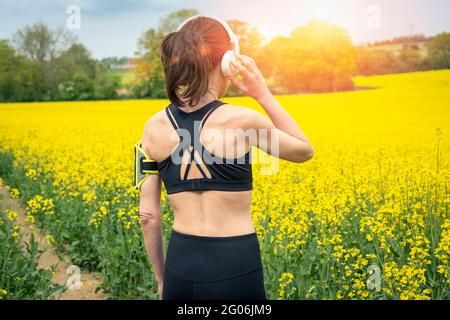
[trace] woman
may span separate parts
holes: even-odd
[[[145,244],[159,288],[160,299],[266,299],[259,245],[250,213],[252,181],[250,154],[251,147],[257,147],[277,157],[294,162],[303,162],[312,158],[314,152],[310,142],[294,120],[277,101],[267,88],[262,74],[253,60],[248,56],[237,54],[232,62],[232,69],[243,76],[243,83],[232,75],[225,75],[221,63],[224,53],[233,49],[233,39],[222,23],[207,17],[197,17],[184,24],[182,28],[167,35],[161,43],[161,60],[164,68],[167,94],[172,104],[153,116],[145,125],[142,140],[142,147],[150,158],[156,161],[160,175],[150,175],[141,186],[140,201],[140,214]],[[161,180],[165,184],[169,201],[174,213],[174,221],[166,258],[163,251],[160,204]],[[226,104],[219,100],[225,95],[231,81],[242,93],[255,99],[269,115],[270,120],[258,112],[238,105]],[[241,132],[266,132],[267,134],[246,135]]]

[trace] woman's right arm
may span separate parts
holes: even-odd
[[[309,140],[294,119],[289,114],[279,103],[266,86],[263,76],[253,59],[247,56],[242,55],[238,55],[238,61],[233,64],[239,71],[243,75],[245,83],[240,82],[234,77],[228,77],[232,82],[240,91],[256,100],[264,109],[270,118],[270,120],[255,110],[245,108],[242,118],[245,123],[243,127],[257,129],[257,141],[250,141],[250,145],[255,146],[265,151],[274,156],[293,162],[304,162],[312,158],[314,154],[314,150]],[[262,130],[268,133],[267,135],[263,134]]]
[[[154,274],[158,287],[160,299],[162,299],[163,286],[164,277],[165,259],[163,247],[162,222],[160,202],[161,192],[161,179],[159,175],[150,174],[140,187],[139,208],[140,220],[144,243]],[[150,157],[152,156],[147,147],[147,143],[154,145],[153,140],[154,133],[148,129],[156,124],[150,121],[144,128],[144,132],[141,140],[143,143],[142,147]]]

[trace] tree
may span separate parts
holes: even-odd
[[[66,31],[61,27],[52,30],[47,25],[42,22],[38,22],[34,24],[18,30],[13,37],[14,41],[19,52],[31,60],[36,60],[40,62],[49,61],[55,58],[68,48],[71,44],[75,43],[76,39],[74,35]]]
[[[39,66],[35,63],[27,60],[21,56],[16,54],[13,47],[6,41],[0,41],[0,101],[33,101],[38,99],[38,93],[42,91],[42,80],[40,77]]]
[[[135,67],[132,91],[135,96],[140,97],[147,97],[160,98],[165,97],[164,88],[164,75],[160,59],[160,53],[159,46],[164,36],[164,34],[155,29],[151,28],[145,32],[145,33],[138,41],[138,52],[139,56],[133,60]]]
[[[255,26],[252,27],[246,22],[238,20],[230,20],[226,22],[230,25],[230,26],[235,35],[238,37],[239,44],[241,53],[250,56],[257,61],[262,52],[262,46],[264,38]]]
[[[291,42],[289,38],[283,36],[279,36],[272,39],[267,45],[263,47],[263,51],[260,60],[261,60],[260,67],[263,73],[268,76],[271,75],[278,74],[282,72],[281,63],[278,62],[278,59],[282,59],[289,51],[291,46]]]
[[[49,99],[53,100],[56,98],[58,89],[58,71],[54,63],[55,59],[63,52],[67,50],[76,40],[75,36],[61,27],[52,29],[42,22],[38,22],[34,24],[20,29],[14,34],[13,39],[18,52],[30,60],[38,62],[40,69],[42,78],[47,88],[49,95]],[[39,100],[43,98],[44,92],[39,92]]]
[[[266,56],[266,65],[273,64],[270,69],[275,78],[275,82],[290,92],[321,92],[353,89],[352,75],[356,69],[356,60],[355,51],[347,32],[342,28],[337,27],[323,21],[313,20],[306,25],[295,29],[289,37],[276,37],[263,49]]]
[[[133,61],[136,67],[132,90],[134,94],[139,97],[146,97],[161,98],[166,97],[164,86],[164,74],[160,59],[160,52],[159,47],[161,42],[165,35],[176,30],[179,25],[183,21],[189,17],[198,14],[198,11],[193,9],[183,9],[172,13],[160,19],[157,28],[151,28],[144,33],[138,40],[138,49],[137,53],[138,57]]]
[[[96,78],[94,82],[95,99],[100,99],[104,100],[117,99],[118,95],[117,91],[119,88],[121,79],[120,75],[113,73],[109,72],[101,66],[97,66]]]
[[[356,52],[357,68],[354,74],[365,75],[363,76],[382,74],[386,74],[397,73],[401,71],[401,63],[397,57],[391,52],[385,50],[373,49],[361,48],[357,48]]]
[[[425,60],[420,53],[418,49],[413,49],[409,47],[405,47],[400,53],[398,58],[401,68],[402,72],[412,72],[422,70],[424,67]]]
[[[58,88],[62,99],[67,100],[109,99],[113,99],[117,98],[117,90],[120,84],[120,80],[119,75],[113,73],[100,63],[97,63],[91,56],[91,54],[83,44],[73,44],[68,50],[61,54],[57,61],[58,69],[60,72],[61,82]]]
[[[94,82],[96,78],[96,62],[91,57],[91,55],[84,45],[80,44],[72,44],[69,49],[61,54],[55,61],[59,74],[58,78],[59,82],[58,88],[60,96],[63,100],[82,100],[95,98]]]
[[[16,95],[17,85],[17,80],[14,74],[16,70],[17,66],[17,58],[13,49],[8,44],[6,41],[1,41],[0,44],[0,101],[10,101]]]
[[[429,54],[429,62],[432,67],[436,69],[446,69],[450,68],[450,33],[446,32],[443,32],[433,37],[428,46]]]
[[[95,60],[91,58],[91,54],[83,44],[77,43],[72,45],[71,45],[69,49],[61,54],[57,59],[57,65],[61,72],[61,77],[64,79],[70,78],[71,74],[78,73],[82,73],[86,74],[88,78],[93,79],[96,77],[96,64]]]

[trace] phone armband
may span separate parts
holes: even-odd
[[[159,174],[157,162],[150,158],[146,153],[142,147],[142,141],[140,141],[135,144],[134,149],[135,153],[134,170],[134,188],[139,190],[141,186],[148,177],[149,175],[154,174]]]

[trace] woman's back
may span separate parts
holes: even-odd
[[[202,235],[236,235],[254,232],[250,211],[251,199],[251,187],[246,190],[187,190],[167,194],[174,213],[174,221],[173,228],[179,232]],[[181,162],[180,168],[173,166],[168,169],[181,172],[170,172],[172,177],[176,176],[182,179],[185,173],[187,180],[206,180],[203,175],[213,178],[208,171],[208,163],[205,158],[205,154],[211,154],[227,163],[232,159],[243,159],[251,151],[248,140],[242,130],[245,125],[245,118],[246,108],[220,103],[220,107],[213,109],[203,124],[198,139],[201,145],[207,151],[196,153],[196,160],[200,165],[200,171],[194,163],[186,174],[186,169],[189,163],[189,157],[178,157]],[[171,156],[180,144],[180,138],[176,131],[176,125],[184,121],[189,121],[189,112],[182,111],[175,116],[179,121],[175,123],[169,118],[173,115],[163,110],[150,119],[146,125],[143,146],[149,156],[160,164],[169,162]],[[227,165],[219,163],[215,165],[218,171],[223,171]],[[202,108],[210,106],[211,102],[196,109],[192,112],[202,112]],[[217,189],[221,189],[232,181],[225,181]],[[181,185],[181,180],[176,182]],[[171,159],[175,162],[176,158]]]

